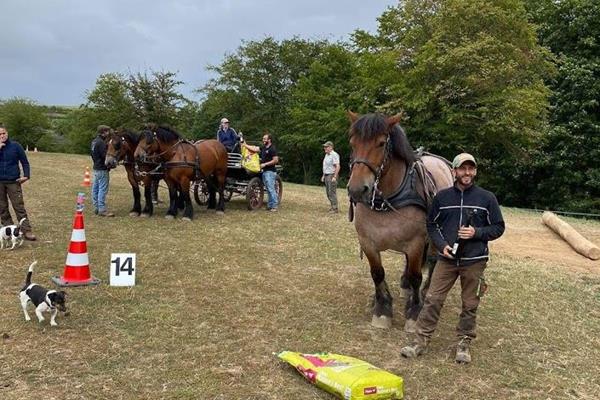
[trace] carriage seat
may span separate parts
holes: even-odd
[[[227,164],[228,168],[242,168],[242,163],[241,165],[242,158],[241,154],[237,153],[228,153],[228,160]]]

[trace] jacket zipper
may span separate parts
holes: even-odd
[[[458,226],[459,230],[462,224],[462,219],[463,203],[464,197],[463,199],[464,193],[465,192],[461,190],[461,197],[460,208],[459,213],[460,211],[459,220],[459,228]],[[456,266],[459,267],[460,261],[460,257],[456,259]],[[459,240],[458,235],[457,233],[457,240]]]

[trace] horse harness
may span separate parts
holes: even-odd
[[[375,176],[375,180],[373,188],[373,192],[370,203],[365,203],[371,210],[380,212],[389,211],[397,211],[401,208],[412,205],[419,207],[426,211],[431,203],[436,192],[436,187],[432,176],[425,167],[421,159],[422,155],[430,155],[421,148],[414,152],[418,159],[410,165],[407,165],[407,170],[403,179],[397,190],[393,192],[390,196],[384,197],[378,187],[379,182],[389,157],[391,150],[391,136],[388,134],[384,149],[384,158],[379,166],[376,169],[371,162],[365,159],[355,159],[350,162],[350,171],[357,164],[363,164],[367,166]],[[424,190],[424,196],[417,192],[417,178],[423,184]],[[349,212],[349,220],[353,221],[353,212],[354,202],[350,200],[351,206]]]
[[[180,139],[169,148],[163,152],[153,155],[152,156],[153,161],[148,160],[150,157],[145,156],[141,163],[152,164],[158,164],[156,168],[151,171],[145,172],[140,172],[141,176],[148,175],[164,175],[163,167],[166,171],[171,168],[180,168],[184,167],[193,168],[194,172],[194,180],[197,181],[205,178],[202,173],[200,166],[200,155],[194,143],[184,139]],[[160,160],[161,156],[162,156],[170,151],[174,151],[179,145],[190,145],[194,150],[195,156],[193,162],[192,160],[188,161],[185,151],[183,154],[184,160],[182,161],[169,161],[157,162],[153,160]],[[154,139],[156,140],[156,132],[153,132]]]

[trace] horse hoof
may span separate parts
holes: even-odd
[[[190,218],[186,217],[182,217],[181,221],[182,219],[182,221],[191,222],[192,220]]]
[[[220,210],[219,210],[215,212],[217,213],[215,214],[220,215],[224,215],[224,211]]]
[[[415,320],[407,319],[404,326],[404,331],[407,333],[416,333],[416,322]]]
[[[141,218],[149,218],[150,216],[150,214],[144,213],[143,213],[139,215]]]
[[[172,215],[168,214],[166,216],[165,214],[165,219],[169,220],[173,220],[176,218]]]
[[[132,217],[136,217],[140,216],[140,213],[132,211],[132,212],[129,213],[129,216]]]
[[[382,315],[378,317],[375,315],[373,315],[371,325],[376,328],[383,329],[387,329],[391,328],[392,324],[392,319],[389,317]]]

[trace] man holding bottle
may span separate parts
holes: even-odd
[[[505,226],[499,205],[494,194],[473,184],[477,173],[477,164],[472,154],[462,153],[454,158],[452,165],[455,181],[454,186],[438,192],[428,213],[427,227],[430,238],[438,253],[430,285],[424,300],[424,304],[416,324],[416,338],[413,344],[400,349],[403,357],[412,358],[425,353],[440,316],[440,312],[448,293],[459,277],[461,286],[462,310],[457,327],[458,343],[455,361],[459,363],[469,363],[471,359],[469,348],[472,339],[476,338],[476,314],[480,299],[484,294],[486,287],[484,273],[489,256],[488,241],[499,238],[504,232]]]

